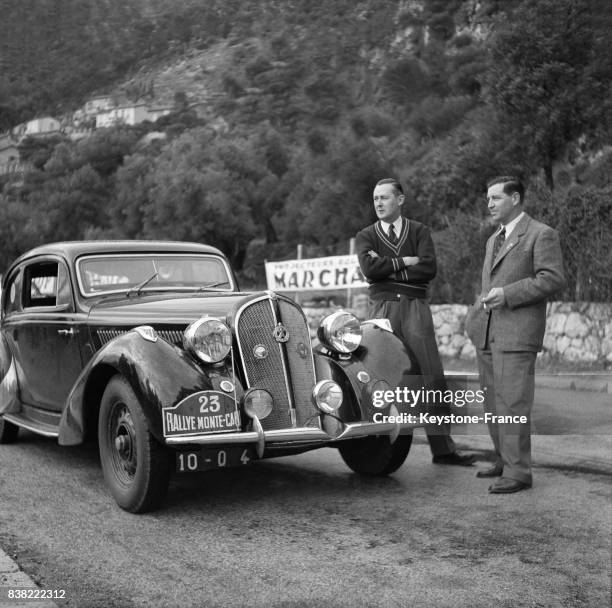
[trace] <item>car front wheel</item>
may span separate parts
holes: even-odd
[[[100,458],[103,474],[113,496],[120,507],[132,513],[142,513],[156,508],[163,500],[166,494],[171,474],[171,459],[169,451],[157,441],[148,428],[148,422],[138,399],[125,379],[119,376],[114,376],[103,393],[99,415],[98,434]]]
[[[362,475],[383,476],[393,473],[403,464],[409,452],[412,442],[412,434],[399,435],[395,442],[391,443],[389,436],[372,436],[361,439],[353,439],[340,444],[338,448],[341,456],[346,464],[355,472]]]
[[[19,427],[8,421],[3,417],[5,416],[0,415],[0,444],[12,443],[16,440],[19,432]]]

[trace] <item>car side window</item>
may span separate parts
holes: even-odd
[[[26,268],[25,275],[25,283],[23,292],[24,298],[23,307],[54,307],[71,303],[71,296],[68,272],[64,264],[56,261],[46,261],[39,263],[33,264]]]
[[[21,295],[22,275],[21,271],[17,271],[9,278],[3,295],[3,308],[4,316],[20,310],[21,304]]]

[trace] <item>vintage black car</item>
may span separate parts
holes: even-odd
[[[411,384],[415,368],[406,349],[383,320],[360,323],[350,312],[338,311],[323,320],[318,330],[318,343],[313,347],[306,317],[295,301],[272,292],[240,292],[226,256],[213,247],[192,243],[139,241],[93,241],[50,244],[31,250],[12,264],[3,278],[0,349],[0,444],[17,439],[19,427],[55,439],[62,445],[74,445],[97,438],[104,477],[116,502],[126,511],[142,512],[156,508],[165,496],[172,473],[244,465],[261,458],[292,454],[320,447],[336,445],[350,469],[363,474],[385,475],[399,468],[410,450],[412,424],[400,424],[397,403],[374,403],[373,394]]]

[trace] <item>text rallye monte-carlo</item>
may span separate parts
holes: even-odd
[[[11,265],[3,279],[0,348],[0,444],[15,441],[20,428],[57,439],[60,445],[77,445],[89,438],[97,439],[103,475],[116,502],[127,511],[142,512],[156,508],[165,497],[171,474],[242,465],[261,458],[300,453],[314,448],[336,446],[347,465],[360,474],[387,475],[401,466],[410,450],[411,424],[373,422],[376,412],[399,421],[400,403],[373,404],[373,392],[415,384],[419,372],[408,351],[383,320],[360,323],[351,313],[340,310],[323,319],[318,330],[319,342],[313,348],[306,317],[295,301],[273,292],[240,292],[227,259],[219,250],[202,244],[158,241],[87,241],[50,244],[29,251]]]

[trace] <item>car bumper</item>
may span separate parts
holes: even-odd
[[[165,437],[165,441],[167,445],[176,447],[188,445],[201,445],[206,446],[240,444],[256,444],[258,456],[262,456],[266,447],[290,444],[294,445],[305,444],[330,444],[349,439],[377,435],[389,435],[394,442],[401,431],[414,428],[419,425],[410,423],[390,423],[360,422],[341,424],[337,433],[330,434],[318,428],[306,427],[264,431],[259,420],[253,418],[253,431],[221,433],[215,434]]]

